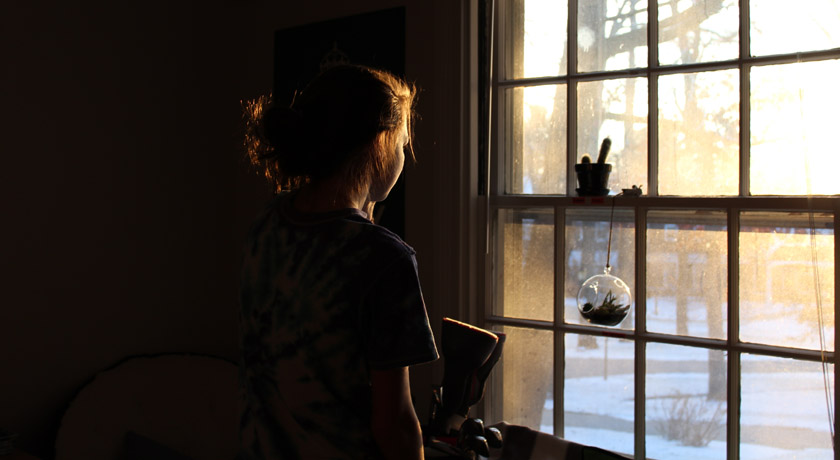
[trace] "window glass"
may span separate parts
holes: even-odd
[[[580,315],[577,304],[578,291],[587,279],[593,276],[603,274],[607,260],[610,212],[610,206],[570,208],[566,212],[565,241],[565,278],[564,287],[565,322],[573,324],[592,325]],[[635,235],[634,214],[632,210],[616,208],[613,218],[612,241],[610,247],[610,274],[619,278],[626,283],[633,295],[635,291],[635,245],[634,241]],[[634,312],[632,305],[630,311],[619,327],[623,329],[633,329],[633,316]]]
[[[653,332],[720,339],[726,339],[727,333],[726,319],[727,291],[727,248],[726,215],[723,211],[650,211],[648,215],[646,265],[647,329]]]
[[[753,67],[750,73],[750,138],[750,192],[754,195],[781,195],[840,194],[840,180],[836,177],[840,166],[840,157],[837,153],[837,109],[840,105],[840,93],[837,89],[837,77],[840,73],[840,59],[814,62]]]
[[[647,185],[647,138],[648,116],[648,91],[647,80],[643,78],[630,78],[578,83],[577,141],[579,150],[576,163],[579,163],[583,154],[588,154],[594,163],[597,159],[602,140],[610,136],[612,146],[606,162],[613,165],[609,178],[609,188],[613,194],[624,188],[629,188],[633,185]]]
[[[834,366],[828,363],[823,370],[822,363],[744,354],[741,360],[740,459],[745,460],[764,460],[770,458],[781,458],[834,459],[828,413],[825,384],[834,387]],[[833,409],[834,401],[832,397],[829,401]]]
[[[648,458],[665,459],[687,458],[726,459],[727,388],[726,357],[723,351],[665,344],[649,343],[646,347],[645,405],[646,409],[646,453]]]
[[[633,455],[634,414],[634,342],[627,340],[586,335],[568,334],[565,339],[564,412],[565,429],[562,437],[571,441]]]
[[[583,72],[626,69],[647,66],[647,26],[648,20],[647,1],[603,0],[605,1],[579,1],[578,6],[578,28],[577,32],[578,48],[578,71]]]
[[[504,421],[510,424],[525,426],[548,433],[553,433],[553,418],[554,402],[552,393],[554,371],[553,348],[553,333],[549,331],[529,329],[505,326],[498,329],[507,335],[503,353],[491,376],[492,391],[486,392],[492,407],[501,410],[500,414],[493,413],[493,420]]]
[[[567,59],[568,2],[563,0],[515,0],[508,3],[507,27],[509,31],[507,52],[508,62],[507,77],[512,79],[562,75],[566,75]]]
[[[566,190],[566,85],[547,85],[530,87],[509,89],[505,91],[508,116],[506,122],[507,163],[506,192],[516,194],[565,194]]]
[[[497,240],[496,263],[497,288],[502,291],[497,293],[493,309],[495,315],[511,317],[552,321],[554,316],[554,215],[552,209],[503,209],[498,212],[499,219]]]
[[[820,349],[820,322],[826,350],[834,350],[834,239],[833,216],[826,214],[813,215],[814,232],[811,231],[810,215],[806,213],[746,212],[741,215],[739,242],[740,336],[742,341],[797,348]],[[817,304],[817,292],[821,301],[821,308]]]
[[[739,56],[739,15],[737,0],[729,0],[712,2],[704,0],[659,0],[658,18],[659,22],[659,62],[663,65],[685,64],[734,59]]]
[[[739,79],[737,70],[704,72],[669,75],[659,77],[659,169],[658,180],[660,195],[688,195],[699,196],[722,195],[739,195]]]
[[[490,170],[493,196],[488,198],[493,227],[490,262],[483,265],[490,306],[484,325],[509,333],[505,354],[490,381],[485,415],[490,422],[507,421],[613,451],[652,458],[834,458],[827,414],[833,406],[833,365],[817,363],[820,349],[831,363],[835,345],[835,197],[840,197],[840,162],[835,137],[840,101],[840,3],[836,0],[577,0],[502,0],[496,56],[503,69],[494,86],[495,141]],[[628,315],[617,325],[591,323],[578,311],[578,294],[593,276],[604,274],[605,268],[628,285],[633,298]],[[587,155],[596,162],[603,139],[610,139],[608,197],[573,197],[581,188],[571,167]],[[631,186],[641,186],[647,198],[613,197]],[[615,285],[598,278],[598,294],[605,294]],[[637,233],[636,221],[647,224]]]
[[[750,48],[753,56],[828,49],[840,47],[840,3],[835,0],[808,0],[796,2],[794,8],[790,0],[750,0]]]

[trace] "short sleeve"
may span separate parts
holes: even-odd
[[[368,361],[372,369],[382,370],[429,362],[439,358],[419,283],[415,257],[410,254],[406,254],[386,267],[375,280],[365,298],[365,307],[368,324],[367,351]]]

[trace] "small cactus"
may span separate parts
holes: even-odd
[[[597,162],[600,164],[605,164],[608,155],[611,147],[611,141],[609,137],[606,137],[602,142]]]

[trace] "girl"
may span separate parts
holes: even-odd
[[[241,289],[242,386],[244,401],[241,423],[242,459],[423,459],[422,437],[410,396],[408,366],[437,359],[437,353],[418,281],[414,251],[396,235],[370,221],[375,203],[385,199],[402,171],[406,149],[413,159],[411,126],[415,89],[389,73],[360,66],[339,66],[324,71],[287,107],[264,108],[266,98],[246,105],[250,121],[246,141],[252,161],[260,167],[279,193],[256,223],[247,242]]]

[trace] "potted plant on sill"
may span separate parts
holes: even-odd
[[[608,136],[602,142],[597,161],[593,164],[588,154],[584,154],[580,163],[576,164],[575,168],[578,184],[576,191],[578,196],[605,196],[609,194],[609,190],[608,183],[612,165],[605,163],[611,146],[611,141]]]

